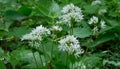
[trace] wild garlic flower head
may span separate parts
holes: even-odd
[[[107,12],[107,10],[105,9],[100,9],[98,12],[99,15],[101,15]]]
[[[105,21],[103,20],[99,21],[98,19],[99,18],[94,16],[91,18],[90,19],[88,22],[88,25],[89,23],[92,27],[93,34],[97,34],[95,33],[99,32],[99,30],[105,28],[106,26]]]
[[[101,20],[100,23],[101,24],[101,28],[105,28],[106,24],[105,25],[105,21]]]
[[[73,54],[77,57],[80,57],[78,56],[84,52],[82,49],[81,49],[79,41],[76,39],[78,38],[76,38],[72,35],[67,35],[67,36],[59,41],[59,45],[60,43],[59,47],[58,47],[60,51],[63,51],[68,53],[69,54]]]
[[[24,35],[21,39],[22,40],[40,40],[41,42],[43,34],[45,36],[46,36],[51,33],[49,29],[46,28],[41,25],[39,26],[38,26],[32,30],[29,34]]]
[[[88,22],[89,24],[93,24],[98,23],[98,17],[94,16],[91,18],[90,19]]]
[[[21,39],[22,41],[25,40],[40,40],[41,42],[42,38],[39,34],[39,36],[37,35],[38,36],[34,35],[36,34],[30,33],[29,34],[23,35]]]
[[[80,62],[75,62],[73,65],[71,62],[70,67],[70,69],[86,69],[86,65],[84,63]]]
[[[80,8],[76,6],[75,7],[72,3],[70,4],[69,4],[63,7],[62,12],[61,10],[62,15],[59,17],[59,21],[56,23],[63,23],[69,25],[67,26],[71,26],[72,21],[71,23],[72,18],[75,22],[81,22],[82,19],[83,21],[83,16],[81,8]]]
[[[99,29],[98,26],[95,26],[92,30],[94,35],[95,34],[97,33]]]
[[[96,1],[93,1],[91,5],[97,5],[103,3],[99,0],[94,0]]]
[[[59,25],[56,25],[52,26],[51,30],[56,31],[62,31],[62,27],[58,26]]]
[[[41,35],[46,35],[50,34],[50,30],[46,28],[41,25],[39,26],[38,26],[34,29],[33,29],[31,33]]]

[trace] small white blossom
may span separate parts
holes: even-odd
[[[51,30],[58,31],[62,31],[62,27],[55,25],[53,26],[52,26]]]
[[[38,36],[37,36],[31,33],[24,35],[23,36],[21,39],[22,40],[40,40],[41,42],[42,38],[40,35]]]
[[[62,12],[62,15],[58,18],[61,20],[56,23],[63,23],[69,25],[67,26],[71,26],[71,22],[72,18],[75,22],[81,22],[79,21],[83,20],[83,16],[81,8],[78,7],[73,5],[74,4],[69,4],[64,7],[63,8],[61,12]]]
[[[90,19],[88,22],[90,24],[98,23],[98,17],[94,16],[91,18]]]
[[[40,40],[41,41],[42,40],[42,36],[45,35],[45,36],[49,34],[50,34],[50,30],[46,28],[41,25],[39,26],[38,26],[34,29],[28,34],[24,35],[21,39],[22,40]]]
[[[92,2],[92,5],[97,5],[102,3],[100,0],[96,0]]]
[[[107,12],[107,10],[105,9],[100,9],[98,12],[99,15],[101,15]]]
[[[99,21],[98,19],[99,18],[94,16],[91,18],[90,19],[88,22],[88,25],[89,23],[92,29],[93,33],[94,34],[95,34],[101,30],[99,29],[105,28],[106,25],[104,20]]]
[[[69,54],[73,54],[77,57],[79,57],[79,55],[83,53],[83,51],[80,46],[79,41],[72,35],[67,35],[67,36],[59,41],[60,44],[58,48],[59,48],[60,51],[63,51],[68,53]]]
[[[106,24],[105,26],[105,21],[101,20],[101,22],[100,20],[101,28],[105,28]]]
[[[33,47],[37,49],[38,49],[41,43],[40,41],[29,41],[29,46]]]
[[[97,26],[93,28],[93,34],[96,34],[98,31],[99,30]]]

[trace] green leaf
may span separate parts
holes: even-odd
[[[12,28],[8,34],[8,36],[14,36],[18,38],[20,38],[24,35],[30,32],[31,30],[31,28],[26,27],[22,26],[24,27],[18,27]]]
[[[3,56],[4,54],[4,52],[0,46],[0,56]]]
[[[7,32],[5,31],[0,31],[0,39],[2,39],[5,35],[6,37]]]
[[[0,62],[0,68],[2,69],[6,69],[6,68],[5,64],[1,61]]]
[[[60,7],[54,0],[51,5],[49,15],[53,17],[58,17],[60,14]]]
[[[101,44],[111,40],[115,38],[115,35],[112,33],[107,34],[109,33],[105,34],[96,39],[94,42],[93,41],[89,47],[95,47]]]
[[[82,61],[81,59],[81,63],[84,63],[85,64],[87,69],[92,69],[101,65],[102,64],[102,60],[101,62],[102,58],[99,57],[100,53],[99,55],[93,54],[92,55],[84,57]]]
[[[98,13],[97,12],[98,6],[86,5],[84,7],[85,10],[83,11],[88,14]]]
[[[16,11],[12,10],[8,10],[5,12],[5,16],[10,19],[13,20],[18,20],[19,21],[23,19],[28,18],[26,16],[21,14]]]
[[[77,27],[79,28],[74,28],[73,31],[73,35],[80,38],[85,38],[90,36],[91,34],[92,36],[92,31],[88,28],[81,28]]]
[[[47,16],[48,16],[49,10],[50,12],[49,8],[50,6],[48,5],[52,3],[50,1],[40,0],[37,2],[36,2],[33,0],[32,0],[33,4],[34,7],[38,10],[40,15]]]
[[[29,16],[31,14],[32,10],[32,9],[27,6],[21,6],[23,7],[19,8],[18,12],[21,14],[26,15],[24,16]]]
[[[41,61],[40,58],[42,59],[43,63],[45,62],[45,59],[44,58],[41,54],[41,58],[38,52],[35,52],[33,53],[31,50],[19,49],[13,51],[11,54],[11,58],[10,61],[12,63],[12,65],[16,66],[16,65],[18,65],[18,64],[24,64],[24,66],[21,67],[26,69],[30,69],[30,68],[37,68],[37,64],[38,64],[38,67],[41,67],[43,65],[41,64],[42,63]],[[20,62],[20,61],[22,61]],[[36,63],[38,63],[36,64]],[[24,63],[25,63],[25,64]]]

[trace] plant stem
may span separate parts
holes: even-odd
[[[68,69],[68,66],[67,68],[68,64],[68,54],[67,52],[66,61],[66,69]]]
[[[43,67],[44,67],[42,59],[40,52],[39,54],[40,60]]]
[[[71,24],[70,31],[70,35],[73,35],[73,26],[74,20],[71,20]]]
[[[37,69],[39,66],[36,59],[34,52],[31,53],[33,53],[33,57],[35,61]]]
[[[57,50],[56,53],[56,57],[57,57],[56,61],[58,62],[58,50],[59,52],[58,47],[57,45],[56,50]]]
[[[52,61],[53,51],[53,43],[52,41],[52,46],[51,55],[51,59]]]

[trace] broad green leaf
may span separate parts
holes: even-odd
[[[4,50],[2,50],[1,46],[0,48],[0,56],[4,55]]]
[[[18,12],[21,14],[26,15],[24,16],[29,16],[31,14],[32,10],[29,6],[21,6],[23,7],[19,8]]]
[[[10,19],[14,20],[18,20],[19,21],[23,19],[28,18],[26,16],[21,14],[16,11],[12,10],[8,10],[5,12],[5,16]]]
[[[48,16],[49,10],[50,12],[49,8],[50,6],[49,5],[51,2],[50,1],[40,0],[36,2],[33,0],[32,0],[33,4],[32,2],[33,5],[37,10],[38,11],[40,12],[38,13],[44,16]]]
[[[96,67],[101,65],[102,63],[101,59],[102,60],[102,58],[101,58],[97,55],[96,54],[92,54],[92,55],[84,57],[82,61],[81,59],[81,63],[85,64],[86,68],[88,69],[92,69]]]
[[[115,35],[112,33],[107,34],[107,33],[99,37],[93,42],[92,42],[90,46],[87,47],[95,47],[101,44],[111,40],[115,38]]]
[[[0,39],[4,39],[2,38],[5,37],[7,33],[6,31],[0,31]]]
[[[60,7],[54,0],[51,5],[49,15],[53,17],[58,17],[60,14],[60,10],[61,12]]]
[[[12,64],[13,65],[17,66],[15,65],[18,64],[24,64],[24,63],[26,64],[22,67],[25,68],[37,68],[37,64],[39,68],[40,67],[42,66],[41,62],[42,63],[40,59],[40,57],[44,63],[45,61],[44,56],[41,55],[41,58],[40,56],[38,52],[34,52],[34,54],[31,50],[19,49],[18,50],[14,50],[11,54],[11,58],[10,61]],[[26,59],[27,59],[27,60],[26,61]],[[21,61],[21,62],[20,63],[20,61]]]
[[[1,61],[0,62],[0,68],[2,69],[6,69],[6,68],[5,64]]]
[[[18,38],[20,38],[24,35],[30,32],[31,30],[31,28],[26,27],[22,26],[24,27],[18,27],[12,28],[8,34],[8,36],[14,36]]]
[[[91,34],[92,36],[92,31],[88,28],[81,28],[77,27],[79,28],[74,28],[73,31],[73,35],[80,38],[85,38],[90,36]]]
[[[105,28],[101,29],[98,33],[98,34],[102,34],[113,29],[115,27],[106,26]]]
[[[98,13],[97,12],[98,6],[86,5],[84,7],[85,10],[83,11],[88,14]]]

